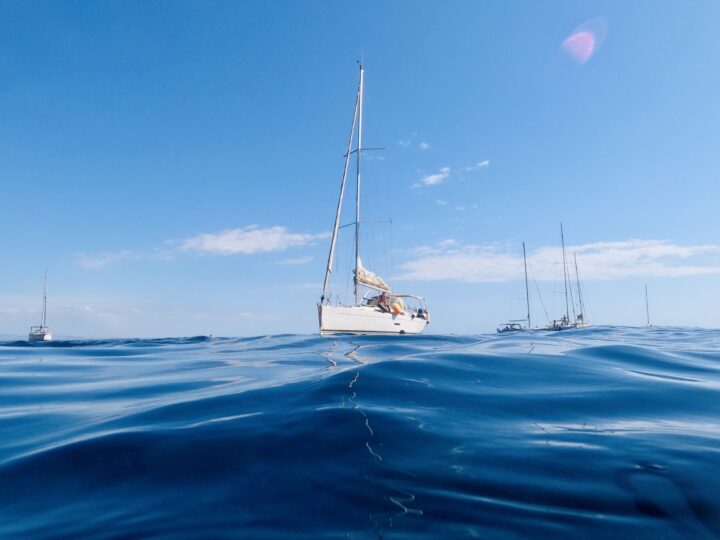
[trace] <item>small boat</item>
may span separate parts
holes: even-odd
[[[526,294],[527,314],[527,319],[522,319],[512,320],[506,323],[501,324],[497,329],[497,333],[505,333],[521,331],[528,331],[531,327],[531,321],[529,297],[528,276],[527,270],[526,249],[524,241],[522,245],[523,249],[524,269]],[[527,320],[527,325],[525,328],[521,323]]]
[[[528,330],[529,329],[521,324],[524,320],[511,321],[501,324],[497,329],[497,333],[519,332]]]
[[[652,326],[650,319],[649,312],[648,291],[647,285],[645,285],[645,293],[646,313],[646,325],[648,328]]]
[[[45,273],[44,285],[43,302],[41,322],[40,326],[31,326],[27,341],[33,342],[44,341],[52,341],[52,333],[46,324],[47,306],[47,270]]]
[[[410,294],[396,294],[384,280],[363,266],[360,256],[360,195],[362,154],[364,150],[362,143],[362,126],[364,69],[361,63],[353,119],[346,151],[339,197],[321,298],[317,305],[320,335],[342,333],[365,334],[421,334],[429,323],[429,314],[424,298]],[[330,277],[333,271],[335,251],[337,242],[344,194],[351,155],[355,153],[356,169],[355,221],[349,225],[354,226],[354,261],[353,280],[354,288],[354,303],[347,305],[342,304],[338,296],[329,294]],[[356,132],[357,134],[357,147],[351,151]]]

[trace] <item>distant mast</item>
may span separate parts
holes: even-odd
[[[560,225],[561,231],[561,235],[562,253],[563,261],[564,283],[565,291],[566,309],[566,313],[565,315],[566,321],[569,321],[569,314],[568,289],[568,275],[566,257],[566,252],[565,248],[564,235],[562,223]]]
[[[47,300],[47,270],[45,271],[44,282],[43,305],[42,311],[41,326],[42,328],[46,328],[46,322]]]
[[[645,286],[645,290],[646,310],[646,324],[649,328],[651,326],[649,314],[648,290],[647,285],[646,284]]]
[[[528,329],[532,328],[531,327],[531,319],[529,299],[528,277],[527,270],[526,251],[525,242],[523,242],[523,253],[524,263],[525,281],[526,295],[527,313]]]
[[[580,282],[578,269],[576,253],[573,251],[575,269],[576,273],[576,282],[577,286],[580,315],[582,316],[582,320],[585,321],[585,311]]]

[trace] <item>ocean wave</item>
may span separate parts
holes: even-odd
[[[714,509],[718,487],[720,332],[700,329],[598,327],[552,334],[387,337],[373,336],[324,337],[287,335],[240,338],[193,337],[180,339],[71,341],[29,346],[21,341],[0,344],[0,536],[30,538],[78,537],[414,538],[634,537],[639,538],[713,538],[720,535],[720,519]]]

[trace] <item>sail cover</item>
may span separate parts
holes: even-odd
[[[390,292],[390,287],[383,279],[372,272],[362,267],[362,263],[358,266],[357,277],[357,282],[371,288],[386,292]]]

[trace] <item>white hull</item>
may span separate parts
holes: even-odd
[[[582,323],[577,323],[561,324],[551,325],[543,329],[550,331],[560,331],[565,330],[582,328],[586,328],[592,326],[588,323]]]
[[[425,329],[428,323],[426,319],[417,317],[412,314],[403,312],[396,315],[391,313],[385,312],[375,307],[361,306],[335,306],[318,304],[318,311],[321,335],[340,333],[369,334],[421,334]]]
[[[33,342],[48,341],[52,341],[52,334],[49,329],[45,329],[44,331],[40,331],[32,332],[28,335],[28,341]]]

